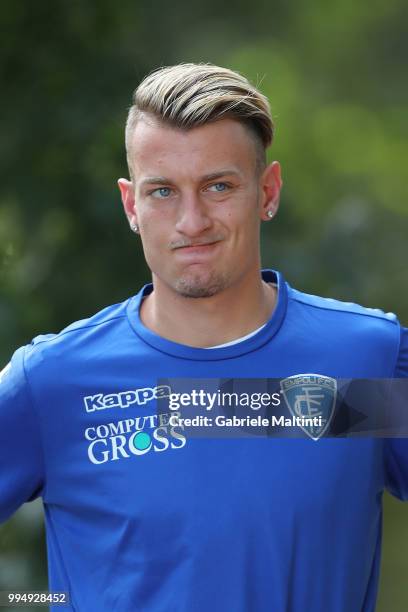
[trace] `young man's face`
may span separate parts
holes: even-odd
[[[133,134],[131,153],[133,184],[123,178],[119,182],[126,214],[130,222],[138,225],[147,264],[152,271],[154,287],[161,284],[186,297],[209,297],[239,283],[252,274],[259,273],[259,225],[261,219],[268,219],[265,211],[277,209],[281,183],[279,163],[274,162],[262,173],[256,168],[256,149],[253,137],[241,123],[230,119],[225,119],[185,131],[164,124],[149,116],[139,120]]]

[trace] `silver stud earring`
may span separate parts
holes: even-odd
[[[267,216],[271,219],[274,215],[274,212],[272,210],[268,210],[267,212]]]
[[[136,224],[131,224],[130,226],[133,232],[134,231],[136,234],[138,231],[138,225]]]

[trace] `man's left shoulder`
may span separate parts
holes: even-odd
[[[376,308],[365,307],[357,303],[343,301],[336,299],[306,293],[290,288],[290,296],[295,308],[301,316],[316,332],[320,330],[326,335],[334,336],[345,341],[359,340],[369,344],[373,343],[378,346],[388,347],[392,352],[397,349],[400,340],[401,326],[396,314]]]
[[[329,313],[328,316],[344,316],[357,321],[361,319],[380,321],[393,326],[399,325],[398,319],[395,313],[391,312],[386,312],[378,308],[367,307],[357,303],[344,301],[337,299],[307,293],[291,288],[291,298],[296,301],[312,308],[320,309]]]

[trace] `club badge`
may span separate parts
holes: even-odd
[[[288,377],[280,381],[280,387],[286,403],[291,414],[304,432],[315,441],[322,437],[326,431],[334,414],[337,394],[337,381],[330,377],[322,375],[309,373],[305,374],[299,374]],[[320,421],[320,425],[316,423]]]

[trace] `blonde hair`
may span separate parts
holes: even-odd
[[[234,71],[208,63],[183,63],[172,66],[164,67],[156,70],[143,79],[134,92],[132,105],[129,110],[126,125],[126,147],[129,172],[132,177],[130,160],[132,134],[138,120],[143,113],[147,113],[172,126],[184,129],[188,129],[225,118],[235,119],[246,126],[255,139],[258,168],[264,168],[266,161],[266,150],[272,142],[274,129],[268,99],[253,86],[245,77]]]

